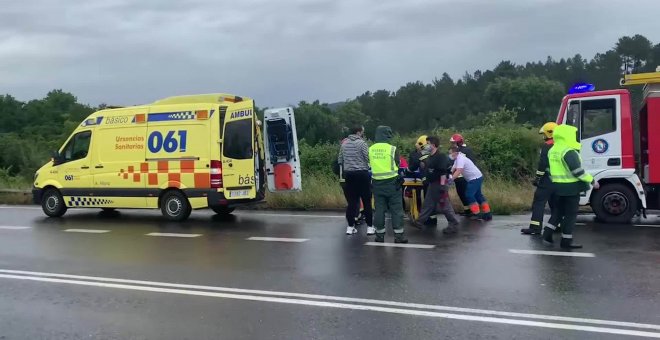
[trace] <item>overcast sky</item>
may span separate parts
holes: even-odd
[[[446,72],[456,79],[467,70],[491,69],[503,58],[519,62],[543,60],[549,55],[558,58],[580,53],[587,58],[613,47],[619,36],[641,33],[655,43],[660,42],[660,1],[580,0],[395,0],[240,0],[231,2],[215,0],[101,0],[27,0],[22,1],[3,1],[0,13],[0,93],[9,93],[22,100],[41,98],[51,89],[58,88],[74,93],[81,102],[92,104],[134,105],[173,95],[218,92],[226,92],[255,98],[259,106],[280,106],[319,99],[323,102],[334,102],[352,98],[368,90],[396,89],[407,82],[418,80],[428,82]]]

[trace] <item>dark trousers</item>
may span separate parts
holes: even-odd
[[[542,229],[543,225],[544,215],[546,203],[549,204],[551,211],[551,217],[556,207],[556,200],[555,191],[552,183],[540,184],[535,190],[532,206],[532,214],[530,224],[530,228],[539,231]],[[558,226],[557,221],[552,220],[552,216],[548,223]]]
[[[442,212],[451,226],[459,223],[455,215],[453,207],[450,201],[447,186],[442,185],[439,183],[431,183],[428,188],[424,202],[417,221],[421,223],[425,222],[433,215],[437,212]]]
[[[371,190],[371,178],[368,171],[356,171],[354,172],[345,172],[344,175],[345,181],[345,196],[347,200],[346,219],[349,226],[355,226],[356,219],[359,215],[360,211],[360,199],[364,204],[364,211],[365,221],[368,226],[373,226],[373,216],[371,202],[372,193]]]
[[[464,177],[460,177],[455,179],[454,180],[454,185],[455,183],[457,193],[463,205],[465,211],[469,209],[469,203],[466,195],[467,187],[467,181]]]
[[[554,230],[557,228],[557,223],[553,224],[553,222],[557,221],[561,222],[562,238],[571,239],[574,226],[575,226],[576,221],[579,208],[580,195],[575,195],[573,196],[556,196],[556,208],[552,215],[547,227]]]
[[[402,188],[395,177],[394,179],[378,180],[374,180],[373,184],[376,214],[374,224],[377,234],[384,234],[386,230],[385,227],[385,213],[389,210],[391,217],[392,227],[395,234],[403,235],[404,230],[403,221]]]

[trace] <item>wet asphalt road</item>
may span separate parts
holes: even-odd
[[[531,251],[560,251],[542,246],[537,238],[519,235],[519,229],[527,224],[528,216],[497,217],[491,223],[464,222],[458,235],[445,236],[438,230],[406,229],[411,243],[428,248],[395,248],[364,245],[373,239],[363,233],[346,237],[344,219],[338,214],[240,212],[223,220],[206,211],[194,212],[190,220],[182,224],[165,222],[156,211],[122,211],[118,216],[104,216],[95,210],[69,211],[63,219],[47,219],[36,207],[0,207],[0,339],[432,339],[616,339],[640,337],[660,337],[660,220],[656,217],[638,223],[650,226],[614,226],[594,223],[591,217],[582,216],[574,238],[586,248],[575,252],[579,257],[521,253]]]

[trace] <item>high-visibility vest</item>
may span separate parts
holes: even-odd
[[[572,171],[569,169],[564,160],[565,154],[573,149],[564,145],[559,145],[555,144],[548,152],[548,156],[550,171],[550,177],[553,183],[574,183],[580,181],[590,183],[593,181],[593,177],[581,168],[576,169]]]
[[[375,180],[384,180],[396,177],[398,176],[398,168],[395,161],[395,157],[396,147],[387,143],[376,143],[369,148],[369,158],[372,174],[372,178]]]

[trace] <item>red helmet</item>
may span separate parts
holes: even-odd
[[[453,142],[459,144],[463,144],[464,142],[463,136],[460,134],[453,134],[450,139],[450,142]]]

